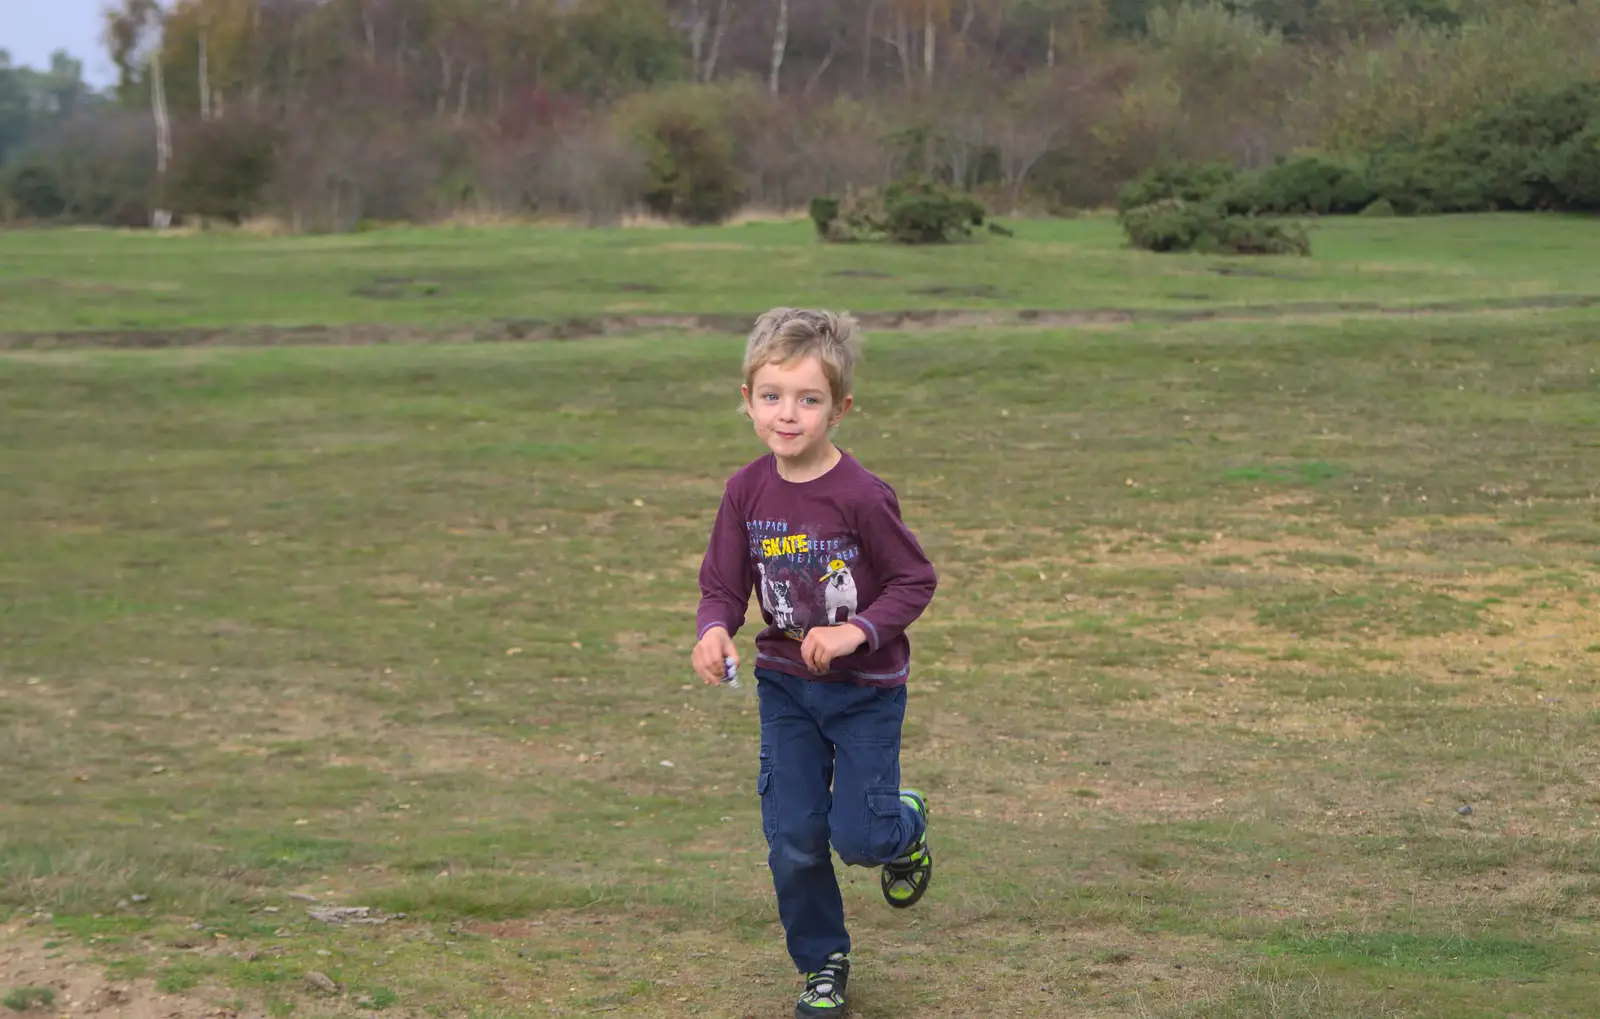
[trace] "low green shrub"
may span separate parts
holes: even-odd
[[[1189,203],[1207,202],[1235,184],[1239,172],[1230,165],[1215,163],[1201,163],[1169,160],[1154,165],[1122,188],[1119,194],[1119,212],[1142,207],[1166,200],[1178,200]]]
[[[810,215],[821,239],[838,243],[884,239],[905,244],[943,243],[971,236],[974,228],[984,226],[986,213],[983,204],[970,195],[923,176],[907,176],[894,182],[882,190],[849,190],[841,197],[818,196],[810,202]]]
[[[1295,255],[1310,255],[1309,236],[1300,224],[1287,224],[1253,216],[1230,215],[1213,203],[1167,199],[1126,210],[1118,217],[1132,246],[1155,252],[1175,252],[1192,251],[1208,253]]]

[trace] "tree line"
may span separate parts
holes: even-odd
[[[47,73],[0,67],[0,218],[146,225],[158,210],[224,221],[271,215],[294,229],[343,230],[374,221],[427,220],[459,214],[565,215],[604,223],[638,207],[693,222],[718,221],[746,203],[784,210],[854,188],[880,188],[909,173],[981,194],[992,206],[1053,211],[1111,203],[1122,185],[1166,160],[1218,162],[1249,170],[1304,149],[1347,155],[1422,137],[1528,93],[1600,79],[1600,0],[174,0],[118,0],[106,13],[105,42],[119,75],[112,97],[93,96],[65,56]]]

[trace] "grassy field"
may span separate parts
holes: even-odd
[[[754,798],[757,720],[750,695],[702,688],[688,671],[697,565],[724,476],[760,451],[734,409],[740,344],[724,335],[649,335],[569,344],[11,352],[0,367],[0,996],[55,985],[55,1012],[141,1016],[789,1016],[797,988],[782,948]],[[931,796],[939,871],[929,898],[907,914],[883,906],[871,871],[843,875],[857,945],[853,1008],[860,1017],[1477,1017],[1590,1015],[1600,992],[1600,744],[1600,311],[1503,308],[1436,314],[874,333],[841,442],[892,483],[941,572],[941,590],[915,639],[904,773]],[[1600,240],[1568,220],[1326,224],[1315,262],[1248,264],[1306,273],[1308,282],[1207,273],[1208,259],[1158,261],[1119,251],[1103,223],[1030,224],[1002,262],[980,265],[967,248],[927,252],[809,248],[795,226],[623,233],[432,235],[426,260],[400,235],[305,241],[0,234],[6,310],[18,329],[356,321],[389,307],[417,322],[572,311],[580,300],[495,261],[537,239],[560,278],[655,278],[660,308],[728,311],[827,298],[838,279],[854,281],[835,305],[897,307],[911,297],[827,266],[875,264],[903,280],[995,280],[1013,304],[1166,306],[1186,286],[1229,301],[1477,299],[1600,292],[1572,251]],[[369,305],[344,295],[388,257],[481,266],[478,297]],[[322,923],[307,911],[370,906],[385,923]],[[795,277],[732,246],[792,250]],[[103,285],[132,296],[126,307],[61,297]]]
[[[85,331],[383,325],[410,331],[471,335],[496,322],[531,327],[609,317],[636,320],[677,313],[754,316],[775,301],[843,306],[859,312],[947,309],[1125,310],[1207,314],[1250,305],[1283,307],[1340,302],[1406,308],[1431,303],[1537,303],[1600,297],[1600,231],[1581,217],[1488,217],[1405,220],[1323,220],[1313,228],[1316,259],[1206,259],[1130,253],[1113,218],[1015,223],[1017,237],[942,248],[820,245],[808,223],[756,223],[732,228],[575,231],[554,228],[395,230],[347,236],[280,239],[233,234],[160,236],[146,233],[0,232],[0,343],[30,334]]]

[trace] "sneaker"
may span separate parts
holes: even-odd
[[[926,891],[931,881],[932,861],[926,830],[928,811],[924,796],[913,790],[901,790],[900,799],[924,817],[925,827],[923,835],[901,856],[883,866],[880,881],[883,894],[889,905],[898,908],[906,908],[916,903]]]
[[[824,966],[817,972],[808,974],[806,985],[796,1006],[796,1016],[800,1019],[823,1016],[839,1016],[844,1013],[846,1006],[845,994],[850,970],[850,962],[845,954],[836,952],[829,956]]]

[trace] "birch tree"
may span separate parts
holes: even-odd
[[[119,70],[121,89],[135,89],[141,80],[147,84],[156,131],[157,194],[163,194],[166,174],[172,157],[170,120],[164,85],[161,41],[163,13],[156,0],[124,0],[122,7],[108,7],[105,12],[106,35],[112,58]],[[171,224],[171,212],[158,207],[152,213],[152,225],[161,229]]]
[[[775,96],[779,93],[780,74],[788,39],[789,25],[789,9],[788,0],[777,0],[777,16],[773,36],[769,81],[769,92]]]

